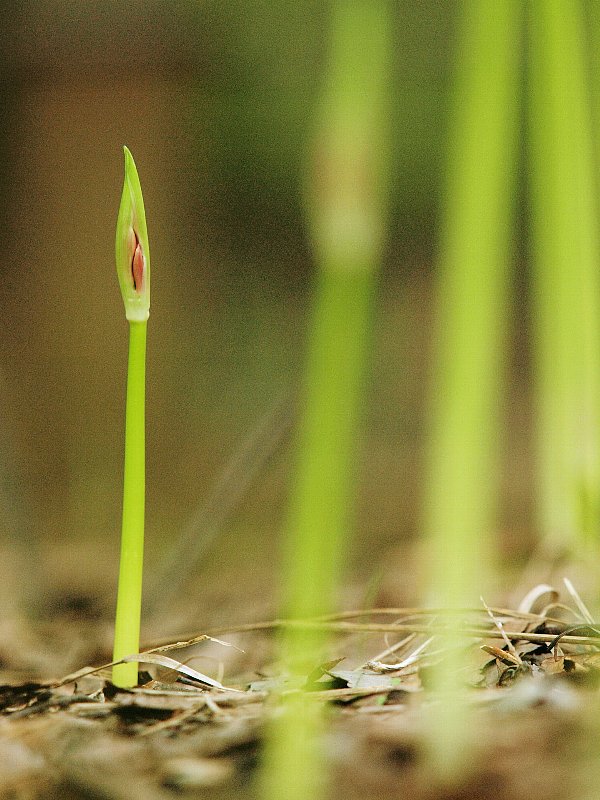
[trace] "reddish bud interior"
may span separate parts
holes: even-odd
[[[144,267],[145,267],[144,258],[139,240],[136,234],[135,247],[132,259],[131,269],[134,287],[136,291],[141,292],[143,287]]]

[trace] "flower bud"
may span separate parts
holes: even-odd
[[[150,259],[144,205],[138,173],[131,152],[125,146],[125,176],[116,229],[116,262],[118,278],[125,307],[126,316],[129,321],[144,321],[148,319],[150,304]]]

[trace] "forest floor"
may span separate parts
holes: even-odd
[[[140,659],[140,686],[129,691],[113,687],[103,648],[89,649],[79,671],[57,679],[36,678],[28,653],[59,647],[82,634],[81,625],[50,625],[15,644],[19,632],[2,632],[2,685],[0,689],[0,798],[16,800],[102,798],[106,800],[189,800],[259,800],[258,767],[268,721],[278,712],[275,697],[302,691],[307,701],[323,705],[326,721],[319,744],[331,778],[331,799],[408,798],[415,800],[527,800],[532,797],[597,798],[600,744],[600,634],[574,591],[564,604],[548,585],[534,588],[516,610],[486,608],[453,613],[414,609],[379,609],[346,613],[311,623],[329,629],[331,661],[316,667],[300,689],[289,687],[273,662],[273,635],[282,623],[271,621],[198,633],[196,638],[155,644]],[[450,653],[465,655],[458,710],[448,728],[443,696],[434,682]],[[430,748],[431,726],[441,726],[434,738],[460,744],[465,756],[460,772],[436,771]],[[83,634],[87,643],[95,641],[92,629]],[[37,672],[52,668],[38,660]],[[98,630],[96,641],[105,641],[104,633]]]

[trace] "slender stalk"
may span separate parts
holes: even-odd
[[[530,141],[533,272],[534,348],[538,414],[537,444],[539,469],[538,524],[545,541],[554,546],[575,547],[583,540],[598,542],[600,525],[600,245],[598,237],[598,205],[593,148],[591,102],[586,71],[585,35],[581,5],[570,0],[541,0],[530,7]]]
[[[293,618],[330,611],[352,518],[352,493],[356,472],[357,443],[363,404],[375,289],[384,240],[389,162],[388,101],[391,42],[391,7],[387,0],[334,0],[331,5],[331,54],[317,121],[312,164],[306,192],[309,227],[318,269],[309,332],[303,403],[297,450],[297,469],[293,486],[285,549],[285,608]]]
[[[296,454],[297,465],[286,534],[283,572],[285,613],[294,619],[330,612],[351,528],[359,433],[369,349],[375,284],[383,247],[386,218],[386,178],[389,171],[388,106],[391,42],[391,4],[385,0],[333,0],[331,7],[331,52],[317,124],[312,166],[306,193],[309,224],[318,271],[309,335],[302,414]],[[326,781],[319,734],[323,727],[319,709],[300,692],[288,698],[268,737],[263,776],[264,800],[321,798]],[[323,630],[285,629],[280,640],[282,661],[294,678],[300,681],[320,663],[327,634]]]
[[[150,256],[144,206],[139,178],[133,158],[128,149],[124,147],[125,163],[125,177],[117,222],[115,246],[117,273],[130,330],[126,410],[125,453],[121,554],[115,628],[114,661],[139,652],[144,534],[145,479],[145,376],[146,334],[150,305]],[[137,684],[137,663],[127,663],[113,667],[113,682],[120,687],[131,687]]]
[[[130,321],[129,326],[130,330],[126,410],[124,479],[121,554],[115,627],[113,660],[139,652],[139,638],[141,611],[144,536],[145,482],[145,370],[147,322]],[[118,686],[134,686],[137,682],[137,662],[116,665],[113,669],[113,683]]]
[[[299,436],[298,467],[290,516],[290,534],[287,541],[286,604],[289,615],[298,618],[329,613],[333,608],[335,587],[341,571],[341,558],[352,516],[351,494],[356,472],[355,463],[374,295],[375,269],[364,269],[352,275],[333,269],[320,271],[311,326],[310,350],[307,365],[305,407]]]
[[[436,605],[455,607],[477,602],[483,587],[481,581],[485,538],[490,536],[495,524],[495,473],[498,449],[497,440],[509,288],[511,229],[515,196],[518,78],[520,28],[519,0],[467,0],[463,4],[461,36],[458,49],[460,55],[451,124],[448,179],[440,248],[437,294],[437,329],[432,386],[432,426],[425,526],[435,548],[431,592]]]
[[[515,195],[520,17],[520,0],[465,0],[462,5],[458,66],[451,123],[448,180],[441,237],[437,299],[437,332],[434,357],[429,471],[426,492],[425,525],[431,547],[429,598],[436,605],[453,608],[476,603],[486,585],[485,574],[489,566],[489,545],[495,522],[497,445],[506,321],[508,316],[511,232]],[[430,733],[436,769],[455,771],[466,753],[466,705],[458,696],[464,668],[463,655],[458,651],[453,663],[446,663],[434,673],[434,683],[445,695],[437,716],[431,719]]]

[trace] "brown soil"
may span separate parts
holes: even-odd
[[[460,616],[406,609],[342,615],[322,623],[332,630],[331,661],[315,670],[304,685],[306,701],[322,704],[328,721],[320,745],[331,776],[330,797],[358,800],[373,798],[410,798],[416,800],[523,800],[538,797],[595,798],[598,773],[598,631],[578,619],[579,612],[560,612],[550,604],[543,612],[473,611]],[[146,651],[140,687],[130,691],[116,689],[110,682],[110,669],[84,670],[60,680],[27,682],[18,677],[33,638],[4,653],[6,684],[0,688],[0,799],[89,798],[144,800],[259,798],[256,779],[266,725],[274,710],[273,692],[292,692],[270,664],[271,635],[278,622],[212,632],[245,652],[210,640]],[[442,694],[428,686],[458,642],[472,660],[472,670],[460,679],[464,686],[460,708],[450,722]],[[460,770],[439,771],[428,744],[433,724],[437,741],[459,742],[465,757]],[[226,688],[206,687],[196,670],[214,676],[217,658],[225,671]],[[449,650],[422,646],[443,632]],[[69,631],[63,628],[57,641],[68,641]]]

